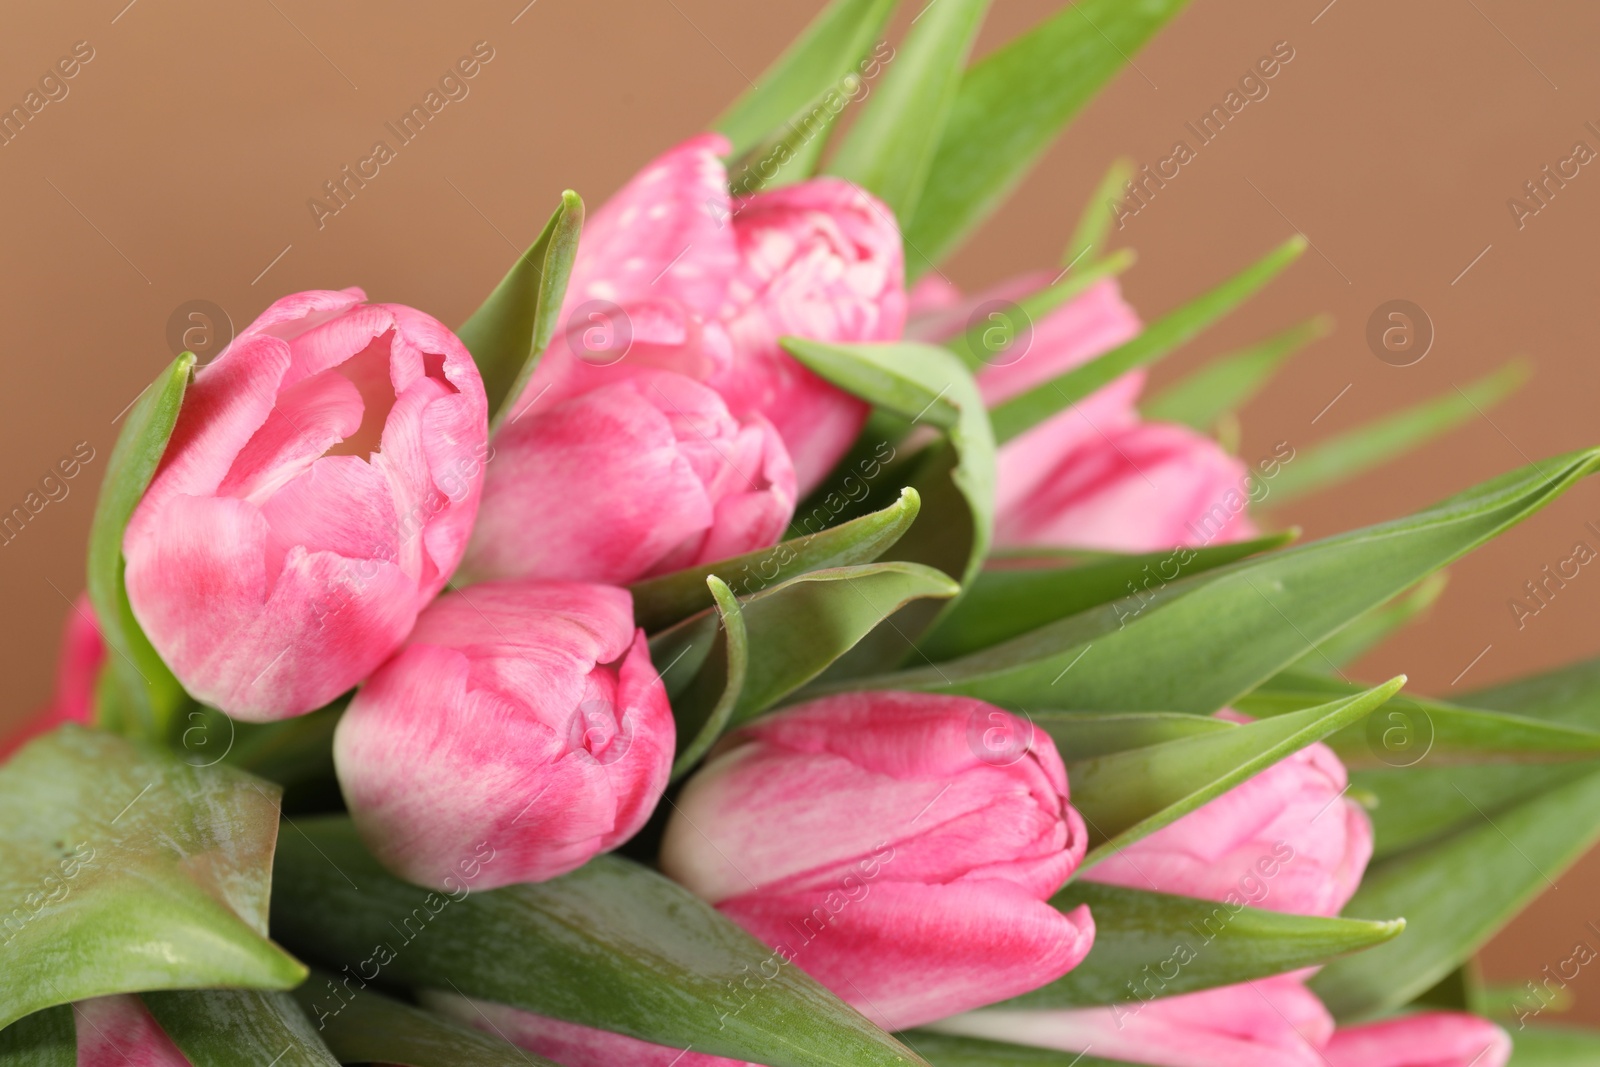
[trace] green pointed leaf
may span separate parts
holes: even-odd
[[[1292,530],[1251,540],[1194,549],[1178,549],[1135,555],[1097,554],[1065,566],[992,565],[978,574],[959,602],[920,644],[924,653],[937,662],[977,652],[1066,617],[1184,577],[1195,575],[1289,543],[1299,532]]]
[[[1074,762],[1199,735],[1233,729],[1237,725],[1227,720],[1180,713],[1131,713],[1095,714],[1080,712],[1043,711],[1031,713],[1028,717],[1032,724],[1050,737],[1065,760]]]
[[[1114,215],[1106,207],[1107,203],[1122,199],[1124,184],[1132,180],[1136,167],[1131,159],[1123,157],[1114,160],[1084,206],[1073,235],[1067,245],[1062,257],[1063,267],[1087,258],[1091,263],[1104,256]]]
[[[1508,1067],[1589,1067],[1600,1062],[1600,1031],[1569,1026],[1538,1024],[1530,1024],[1512,1031],[1514,1050]]]
[[[998,405],[991,414],[996,442],[1003,444],[1085,398],[1130,371],[1164,357],[1233,310],[1297,260],[1307,246],[1305,238],[1296,235],[1230,279],[1150,325],[1130,341]]]
[[[1011,707],[1210,713],[1248,692],[1355,619],[1543,507],[1600,464],[1600,449],[1553,458],[1485,483],[1408,517],[1287,549],[1169,584],[1149,596],[1129,598],[1073,616],[975,654],[927,668],[886,674],[856,683],[857,687],[915,689],[973,696]],[[1197,523],[1196,535],[1216,529],[1215,516]]]
[[[1600,731],[1558,724],[1508,713],[1468,708],[1420,697],[1395,697],[1374,722],[1357,723],[1328,738],[1328,743],[1350,768],[1394,766],[1427,761],[1430,766],[1514,762],[1550,763],[1600,758]],[[1234,704],[1239,712],[1263,718],[1296,711],[1336,698],[1360,692],[1363,687],[1316,673],[1286,670]]]
[[[1317,316],[1238,352],[1212,360],[1193,373],[1169,386],[1140,405],[1143,416],[1148,420],[1181,424],[1208,433],[1219,419],[1237,411],[1250,401],[1284,362],[1308,344],[1328,335],[1332,329],[1332,318]]]
[[[977,371],[988,363],[999,360],[1019,337],[1031,336],[1033,327],[1057,308],[1105,278],[1119,275],[1132,266],[1137,257],[1131,250],[1122,250],[1105,258],[1081,267],[1063,272],[1063,279],[1019,300],[1012,311],[998,310],[991,312],[986,320],[976,323],[965,333],[950,340],[946,345],[970,369]]]
[[[1184,0],[1078,0],[974,64],[962,78],[916,211],[905,223],[908,277],[913,278],[944,258],[1007,197],[1059,131],[1162,25],[1184,6]]]
[[[1420,581],[1414,588],[1379,607],[1366,612],[1342,630],[1332,635],[1291,665],[1291,669],[1319,672],[1326,671],[1329,667],[1342,668],[1354,662],[1379,645],[1390,636],[1426,613],[1442,594],[1448,583],[1446,572],[1437,572]]]
[[[911,218],[926,181],[960,82],[960,74],[989,4],[989,0],[943,0],[923,7],[828,168],[829,172],[853,182],[879,197],[899,221]]]
[[[358,989],[351,998],[347,989],[323,974],[313,974],[313,979],[293,992],[304,1012],[318,1024],[321,1038],[341,1063],[379,1063],[396,1067],[554,1067],[552,1062],[498,1039],[382,995],[370,989]]]
[[[880,37],[895,0],[834,0],[812,21],[797,40],[760,77],[757,85],[746,92],[712,125],[732,143],[732,155],[740,156],[753,149],[831,89],[846,93],[845,79],[860,73],[857,64]]]
[[[10,902],[8,914],[0,915],[0,952],[4,953],[5,981],[0,983],[0,1027],[44,1007],[111,993],[212,985],[286,989],[304,978],[306,969],[267,938],[267,901],[278,814],[277,788],[228,767],[192,767],[169,752],[97,731],[67,726],[31,742],[0,768],[0,898]]]
[[[274,1067],[336,1067],[340,1062],[320,1039],[317,1029],[288,993],[251,990],[210,989],[146,993],[141,996],[155,1020],[194,1067],[237,1067],[241,1064],[270,1064]]]
[[[936,1032],[928,1029],[917,1029],[903,1033],[902,1038],[936,1067],[1141,1067],[1129,1061],[1110,1060],[1085,1054],[1005,1043]]]
[[[61,1005],[32,1014],[0,1030],[0,1067],[77,1067],[77,1054],[75,1020],[71,1006]]]
[[[1072,763],[1069,767],[1074,806],[1084,818],[1090,832],[1091,847],[1080,872],[1111,853],[1163,827],[1288,756],[1362,718],[1395,694],[1404,682],[1403,675],[1365,692],[1301,711],[1236,727]]]
[[[577,248],[584,215],[584,203],[574,191],[565,190],[560,204],[539,236],[472,316],[456,332],[475,360],[485,385],[492,428],[521,414],[513,410],[555,332]]]
[[[881,510],[830,528],[817,528],[770,548],[636,582],[631,587],[636,623],[652,633],[713,605],[705,579],[714,574],[745,595],[813,570],[871,563],[896,543],[916,519],[922,502],[916,490],[906,487],[895,502]],[[811,516],[797,516],[795,525],[809,529],[814,525]]]
[[[176,422],[195,362],[193,353],[186,352],[177,357],[138,398],[128,412],[104,473],[90,532],[86,585],[98,624],[109,651],[106,669],[116,684],[101,687],[96,712],[97,721],[145,738],[160,738],[189,698],[151,645],[133,615],[125,590],[122,542],[128,522],[154,476]]]
[[[732,710],[724,713],[726,726],[734,727],[771,707],[821,673],[884,620],[914,599],[954,597],[960,588],[943,573],[915,563],[891,562],[814,571],[739,601],[739,615],[749,644],[743,682]],[[708,747],[707,731],[717,715],[714,706],[726,691],[727,670],[717,652],[718,615],[707,613],[656,636],[651,645],[653,662],[670,664],[675,657],[704,647],[708,650],[691,683],[668,684],[679,734]]]
[[[1514,391],[1528,379],[1530,372],[1525,363],[1514,362],[1484,378],[1326,440],[1308,448],[1274,480],[1272,502],[1276,506],[1342,482],[1391,461],[1467,421],[1482,417],[1483,411]]]
[[[1313,966],[1390,941],[1404,930],[1404,921],[1377,922],[1287,914],[1195,898],[1141,891],[1077,880],[1055,895],[1050,903],[1063,912],[1087,903],[1096,924],[1095,944],[1087,958],[1068,974],[1036,990],[996,1005],[1003,1008],[1053,1009],[1131,1003],[1239,983]]]
[[[679,751],[672,768],[672,780],[680,779],[700,760],[727,728],[744,690],[749,664],[749,641],[740,604],[730,589],[714,575],[706,580],[715,602],[721,640],[717,642],[706,665],[698,672],[692,685],[673,701],[674,716],[679,724]],[[692,723],[700,724],[693,734],[686,729]]]
[[[400,882],[365,852],[348,818],[330,817],[299,822],[304,834],[286,834],[280,849],[272,919],[275,932],[336,971],[346,966],[366,971],[380,945],[388,948],[384,979],[415,987],[446,990],[674,1047],[783,1067],[908,1065],[922,1062],[796,968],[777,964],[774,953],[694,895],[654,872],[617,856],[600,855],[572,874],[547,882],[476,892],[468,882],[448,896]],[[756,997],[736,997],[729,985],[766,964],[778,971]]]
[[[1547,888],[1600,837],[1600,774],[1593,773],[1472,824],[1435,844],[1390,858],[1369,868],[1361,887],[1343,911],[1349,917],[1406,916],[1407,935],[1392,945],[1330,964],[1310,984],[1340,1020],[1366,1019],[1402,1005],[1428,989],[1473,954],[1526,905]]]
[[[1600,730],[1600,658],[1562,666],[1555,670],[1470,692],[1460,698],[1462,703],[1477,707],[1509,711],[1533,717]]]

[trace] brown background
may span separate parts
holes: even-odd
[[[122,410],[168,359],[167,321],[185,301],[211,300],[242,326],[275,296],[297,289],[353,285],[459,323],[535,234],[565,186],[597,204],[649,156],[702,127],[797,34],[817,0],[675,0],[329,4],[300,0],[100,0],[9,7],[0,41],[0,103],[10,106],[76,41],[89,40],[96,56],[0,157],[5,388],[0,398],[0,511],[9,510],[80,440],[98,451],[85,473],[0,552],[0,585],[10,620],[0,658],[12,695],[0,718],[15,721],[46,698],[57,630],[77,589],[93,495]],[[1574,0],[1525,5],[1500,0],[1197,0],[1074,125],[1008,207],[946,269],[966,286],[1054,263],[1090,188],[1116,154],[1154,163],[1279,40],[1295,48],[1293,63],[1118,236],[1142,256],[1125,287],[1148,318],[1213,284],[1299,228],[1316,246],[1284,279],[1159,370],[1157,380],[1322,310],[1337,317],[1337,333],[1309,349],[1248,409],[1241,452],[1253,459],[1284,439],[1299,449],[1401,404],[1444,392],[1524,352],[1538,373],[1517,397],[1439,444],[1274,516],[1317,535],[1394,516],[1533,459],[1600,442],[1593,371],[1594,241],[1600,230],[1600,165],[1588,167],[1519,232],[1505,202],[1581,138],[1600,148],[1583,123],[1600,119],[1600,7]],[[1589,484],[1453,569],[1451,587],[1431,618],[1362,664],[1362,674],[1409,673],[1417,689],[1443,695],[1600,652],[1600,577],[1581,576],[1519,632],[1507,603],[1545,565],[1566,557],[1600,510],[1600,484]],[[306,205],[480,39],[496,50],[464,100],[451,104],[320,231]],[[1563,960],[1599,913],[1600,860],[1592,856],[1489,951],[1490,973],[1510,980]],[[1395,297],[1418,302],[1431,316],[1438,338],[1424,361],[1402,370],[1376,360],[1363,339],[1369,313]],[[1047,0],[998,0],[979,50],[1027,27],[1055,5]],[[1575,985],[1579,1014],[1600,1022],[1600,979],[1586,971]]]

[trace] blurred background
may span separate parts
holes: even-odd
[[[0,109],[19,103],[61,59],[77,61],[21,132],[0,134],[0,224],[6,237],[0,296],[8,385],[0,394],[0,513],[22,503],[63,458],[84,462],[20,532],[0,536],[0,595],[9,608],[0,666],[11,687],[0,726],[20,720],[47,698],[59,629],[81,584],[85,539],[100,475],[127,405],[181,346],[206,347],[196,322],[243,326],[274,298],[292,290],[360,285],[374,298],[417,305],[453,325],[466,317],[538,231],[567,186],[596,206],[649,157],[704,126],[794,38],[820,0],[483,0],[470,4],[331,4],[300,0],[75,0],[11,7],[0,43]],[[1524,354],[1535,374],[1519,393],[1402,461],[1264,514],[1314,537],[1396,516],[1538,458],[1598,443],[1594,243],[1600,232],[1600,164],[1565,163],[1567,180],[1533,201],[1523,186],[1572,159],[1579,140],[1600,151],[1600,6],[1569,0],[1519,6],[1508,0],[1195,0],[1066,132],[1008,206],[943,269],[964,287],[1055,264],[1089,194],[1115,156],[1154,165],[1275,46],[1293,51],[1276,78],[1114,236],[1140,255],[1124,289],[1148,320],[1217,283],[1296,231],[1313,244],[1298,264],[1253,301],[1155,370],[1154,389],[1204,360],[1326,311],[1336,329],[1295,358],[1245,412],[1238,451],[1251,462],[1285,441],[1298,451],[1408,403],[1447,393]],[[1364,660],[1353,674],[1376,678],[1406,671],[1415,689],[1441,697],[1600,653],[1600,577],[1582,572],[1534,616],[1517,619],[1510,602],[1600,523],[1600,481],[1593,480],[1456,566],[1431,616]],[[1590,855],[1486,951],[1488,976],[1516,984],[1567,958],[1599,916],[1600,856]],[[307,203],[355,163],[475,45],[480,73],[337,214],[318,219]],[[1417,305],[1434,337],[1424,359],[1404,367],[1377,358],[1367,339],[1369,318],[1396,299]],[[1054,10],[1059,0],[997,0],[978,49],[985,51]],[[1574,1017],[1600,1023],[1600,971],[1584,970],[1572,985]]]

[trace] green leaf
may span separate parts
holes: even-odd
[[[0,918],[6,980],[0,983],[0,1027],[47,1006],[111,993],[211,985],[285,989],[304,979],[306,969],[267,938],[267,901],[278,814],[277,788],[228,767],[192,767],[164,750],[70,725],[29,743],[0,768],[0,896],[11,910]]]
[[[1232,278],[1145,328],[1136,338],[1001,403],[991,413],[996,441],[1003,444],[1106,386],[1127,372],[1162,358],[1232,311],[1300,257],[1308,243],[1297,234]]]
[[[1213,360],[1141,404],[1141,412],[1147,420],[1182,424],[1207,433],[1218,420],[1242,408],[1261,389],[1284,362],[1308,344],[1332,333],[1332,318],[1317,316],[1236,353]]]
[[[330,817],[300,822],[304,834],[284,835],[273,898],[273,929],[331,968],[369,969],[381,945],[392,958],[382,966],[386,981],[451,991],[677,1048],[786,1067],[905,1065],[922,1061],[691,893],[658,874],[617,856],[599,855],[577,871],[551,881],[476,892],[467,881],[456,894],[430,892],[395,879],[364,851],[348,818]],[[732,985],[765,965],[777,971],[754,998]]]
[[[937,1032],[926,1029],[915,1029],[900,1035],[935,1067],[1140,1067],[1130,1061],[1110,1060],[1084,1054],[1029,1046],[1017,1045]]]
[[[117,685],[100,689],[96,720],[145,738],[161,738],[188,696],[150,644],[132,613],[125,588],[122,543],[127,524],[154,476],[176,422],[196,358],[187,351],[175,359],[138,398],[129,411],[107,464],[92,522],[87,563],[87,587],[98,625],[110,653],[106,666]]]
[[[1409,921],[1407,935],[1394,944],[1333,963],[1312,980],[1311,986],[1340,1020],[1366,1019],[1400,1006],[1428,989],[1468,958],[1537,895],[1545,890],[1600,837],[1600,774],[1591,774],[1480,821],[1428,847],[1401,854],[1372,866],[1343,914],[1359,918],[1401,914]]]
[[[736,726],[771,707],[821,673],[886,618],[914,599],[953,597],[960,588],[943,573],[916,563],[888,562],[811,572],[739,601],[737,610],[748,645],[743,684],[730,711],[720,706],[728,687],[726,661],[710,651],[690,684],[668,687],[680,737],[697,739],[679,758],[686,759],[693,747],[707,748],[717,735],[710,732],[720,714],[728,727]],[[707,612],[657,636],[651,646],[653,662],[671,664],[675,657],[713,646],[721,616]]]
[[[920,495],[909,487],[902,490],[899,498],[884,509],[833,527],[815,529],[770,548],[637,582],[630,586],[636,623],[652,633],[713,605],[705,579],[714,574],[746,595],[813,570],[871,563],[895,544],[916,519],[921,505]],[[797,516],[796,523],[806,529],[812,525],[812,518]]]
[[[1075,270],[1063,271],[1063,279],[1019,300],[1013,309],[991,311],[984,321],[976,323],[965,333],[950,340],[946,345],[970,369],[975,371],[1003,356],[1019,337],[1031,337],[1033,328],[1054,310],[1105,278],[1119,275],[1132,266],[1137,257],[1131,250],[1123,250]]]
[[[251,990],[208,989],[146,993],[141,996],[155,1020],[194,1067],[236,1067],[243,1063],[291,1067],[336,1067],[340,1063],[319,1037],[317,1030],[288,993]]]
[[[832,173],[861,186],[884,202],[899,221],[911,218],[928,175],[960,83],[959,77],[990,0],[942,0],[922,7],[856,123],[851,128],[828,169]]]
[[[1511,762],[1561,762],[1600,758],[1600,731],[1546,722],[1535,718],[1462,707],[1420,697],[1404,696],[1395,698],[1374,721],[1352,725],[1329,738],[1328,743],[1349,767],[1402,766],[1427,760],[1430,766]],[[1315,673],[1286,670],[1234,704],[1237,709],[1252,716],[1275,716],[1360,692],[1363,687]]]
[[[1166,21],[1184,7],[1184,0],[1079,0],[975,63],[962,78],[917,209],[905,223],[908,277],[913,278],[944,258],[1006,198],[1058,132]]]
[[[1563,666],[1555,670],[1470,692],[1462,696],[1461,702],[1472,706],[1508,711],[1567,724],[1600,729],[1600,658]]]
[[[1091,263],[1104,255],[1113,216],[1105,205],[1122,197],[1124,184],[1132,180],[1136,168],[1131,158],[1123,157],[1114,160],[1084,206],[1076,228],[1062,256],[1062,265],[1068,267],[1087,256]]]
[[[1529,1024],[1512,1032],[1514,1051],[1508,1067],[1590,1067],[1600,1061],[1600,1031],[1569,1026]]]
[[[992,565],[978,574],[960,601],[921,643],[923,652],[937,662],[976,652],[1060,619],[1184,577],[1195,575],[1289,543],[1299,532],[1292,530],[1251,540],[1195,549],[1176,549],[1136,555],[1095,555],[1066,566]]]
[[[1327,670],[1329,666],[1341,668],[1354,662],[1430,609],[1447,586],[1447,574],[1437,571],[1421,581],[1411,590],[1364,614],[1295,661],[1291,668],[1319,672]]]
[[[1088,904],[1096,927],[1094,946],[1085,960],[1062,978],[997,1006],[1004,1008],[1054,1009],[1132,1003],[1243,982],[1313,966],[1390,941],[1404,930],[1404,921],[1377,922],[1287,914],[1206,900],[1116,887],[1075,880],[1049,901],[1063,912]]]
[[[1513,362],[1488,376],[1461,388],[1369,423],[1311,446],[1291,464],[1286,464],[1274,482],[1272,500],[1275,506],[1343,482],[1375,467],[1383,465],[1467,421],[1476,418],[1527,380],[1531,371],[1524,362]]]
[[[1127,713],[1098,715],[1080,712],[1032,712],[1027,719],[1051,738],[1065,761],[1073,762],[1204,734],[1234,729],[1236,724],[1226,720],[1181,713]]]
[[[741,606],[732,591],[717,576],[710,576],[707,583],[715,601],[721,636],[707,663],[696,675],[694,682],[673,704],[674,717],[686,728],[690,723],[699,722],[698,729],[692,734],[682,727],[679,732],[680,750],[673,764],[671,776],[674,781],[687,773],[705,754],[727,728],[744,690],[749,664],[749,641]]]
[[[559,206],[535,241],[474,313],[456,332],[475,360],[485,385],[492,429],[521,414],[512,410],[531,378],[558,325],[558,318],[578,245],[584,214],[584,203],[574,191],[565,190]]]
[[[741,156],[757,146],[831,89],[843,90],[840,84],[857,70],[857,64],[881,34],[896,0],[834,0],[815,18],[797,40],[761,75],[758,84],[745,93],[712,125],[732,142],[732,156]]]
[[[1011,707],[1210,713],[1248,692],[1355,619],[1543,507],[1600,464],[1600,449],[1554,458],[1483,484],[1411,516],[1240,562],[1165,586],[1146,597],[1130,598],[1075,615],[989,649],[927,669],[906,670],[855,683],[857,687],[925,690],[972,696]],[[1195,525],[1197,535],[1215,527],[1220,504],[1211,517]]]
[[[70,1006],[62,1005],[29,1015],[0,1030],[0,1067],[77,1067],[77,1054],[75,1016]]]
[[[347,992],[324,974],[314,974],[313,980],[293,991],[305,1013],[318,1022],[321,1038],[342,1063],[380,1063],[397,1067],[554,1067],[552,1062],[515,1046],[368,989],[359,989],[346,1001]]]
[[[1396,693],[1404,682],[1403,675],[1365,692],[1301,711],[1240,726],[1072,763],[1069,768],[1074,804],[1088,826],[1092,848],[1079,869],[1083,871],[1111,853],[1167,825],[1293,753],[1361,719]]]

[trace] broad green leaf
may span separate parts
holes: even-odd
[[[1390,636],[1427,612],[1442,594],[1447,585],[1446,572],[1436,572],[1421,581],[1412,589],[1381,606],[1365,613],[1337,633],[1320,643],[1316,650],[1310,650],[1292,665],[1292,669],[1320,672],[1349,665],[1380,644]]]
[[[1183,7],[1185,0],[1078,0],[974,64],[962,78],[916,211],[905,223],[908,277],[913,278],[944,258],[1006,198],[1059,131],[1162,25]]]
[[[1288,756],[1362,718],[1395,694],[1405,681],[1403,675],[1365,692],[1301,711],[1240,726],[1072,763],[1069,768],[1073,804],[1087,823],[1092,847],[1079,870],[1083,871],[1111,853],[1163,827]]]
[[[1466,422],[1477,417],[1526,381],[1530,373],[1526,363],[1514,362],[1484,378],[1420,404],[1405,409],[1308,447],[1274,479],[1271,501],[1276,506],[1339,483],[1384,464]]]
[[[416,987],[446,990],[678,1048],[785,1067],[908,1065],[922,1061],[694,895],[654,872],[617,856],[601,855],[571,874],[546,882],[478,892],[468,879],[449,895],[414,887],[393,877],[365,852],[348,818],[329,817],[299,822],[304,834],[286,834],[280,849],[273,898],[273,931],[330,967],[369,970],[380,957],[385,980]],[[758,996],[745,996],[731,984],[757,972],[765,979]],[[473,868],[480,873],[495,862],[493,851]]]
[[[1062,978],[997,1006],[1005,1008],[1050,1009],[1133,1003],[1257,979],[1323,963],[1392,940],[1404,930],[1404,920],[1377,922],[1287,914],[1245,906],[1243,901],[1228,903],[1123,888],[1076,880],[1055,895],[1049,903],[1063,912],[1087,903],[1095,922],[1095,944],[1086,959]],[[1271,878],[1263,874],[1261,884],[1270,893]]]
[[[880,198],[899,221],[911,218],[926,181],[960,82],[960,74],[990,0],[942,0],[922,8],[829,166],[829,172],[857,184]]]
[[[477,363],[487,395],[492,428],[522,413],[514,409],[555,332],[577,248],[584,215],[584,203],[574,191],[565,190],[560,204],[538,237],[471,317],[456,332]]]
[[[895,502],[881,510],[826,529],[807,515],[797,516],[794,524],[810,531],[773,547],[640,581],[631,586],[636,624],[653,633],[713,605],[713,600],[705,580],[714,574],[745,596],[811,570],[871,563],[897,542],[916,518],[922,504],[916,490],[906,487]]]
[[[321,1038],[341,1063],[380,1063],[397,1067],[555,1067],[551,1062],[503,1041],[367,989],[357,988],[353,993],[324,974],[314,973],[312,980],[295,990],[293,994],[306,1014],[317,1023]]]
[[[1054,310],[1105,278],[1119,275],[1133,265],[1137,256],[1130,250],[1122,250],[1105,258],[1075,269],[1064,270],[1062,279],[1017,301],[1013,308],[991,311],[986,319],[972,325],[967,332],[951,339],[946,345],[970,370],[979,370],[987,363],[999,361],[1019,338],[1031,338],[1033,328]]]
[[[194,1067],[237,1067],[241,1064],[270,1064],[274,1067],[336,1067],[340,1062],[322,1041],[316,1028],[289,993],[252,990],[209,989],[144,993],[143,1001],[163,1030]]]
[[[1548,722],[1536,718],[1457,706],[1421,697],[1397,696],[1375,719],[1346,728],[1327,740],[1349,767],[1400,766],[1427,761],[1429,765],[1569,761],[1600,758],[1600,731]],[[1363,687],[1316,673],[1286,670],[1234,704],[1237,709],[1252,716],[1275,716],[1360,692]]]
[[[1317,316],[1234,354],[1215,359],[1141,404],[1141,412],[1148,420],[1182,424],[1207,433],[1220,418],[1237,411],[1249,402],[1286,360],[1308,344],[1332,332],[1332,318]]]
[[[1095,714],[1080,712],[1041,711],[1028,714],[1028,720],[1051,738],[1063,759],[1069,763],[1203,734],[1235,729],[1235,724],[1227,720],[1181,713],[1129,713]]]
[[[1113,215],[1105,205],[1122,197],[1124,185],[1132,179],[1135,173],[1134,161],[1126,157],[1115,159],[1086,203],[1072,237],[1068,242],[1062,257],[1063,266],[1069,266],[1085,258],[1092,262],[1104,255]]]
[[[732,591],[717,576],[710,576],[706,581],[714,598],[721,636],[707,662],[697,674],[692,685],[672,702],[674,715],[679,725],[679,751],[672,768],[672,778],[676,780],[688,772],[705,754],[727,728],[744,690],[749,664],[749,641],[741,606]],[[686,730],[690,723],[699,723],[698,729],[691,734]]]
[[[727,660],[713,650],[727,646],[714,640],[720,626],[718,613],[705,613],[657,636],[651,643],[653,662],[668,663],[684,649],[709,651],[690,684],[668,685],[680,737],[696,738],[695,745],[703,748],[716,739],[708,730],[720,712],[727,726],[736,726],[769,708],[817,676],[883,621],[908,603],[921,598],[944,599],[955,595],[960,588],[943,573],[917,563],[891,562],[822,570],[805,574],[739,601],[738,613],[748,645],[743,684],[730,711],[717,706],[726,692]]]
[[[30,742],[0,768],[0,898],[11,903],[0,921],[0,954],[6,979],[0,983],[0,1027],[45,1007],[100,995],[141,990],[220,985],[277,989],[292,987],[305,977],[306,969],[267,938],[267,902],[278,815],[278,788],[225,766],[198,768],[161,749],[70,725]]]
[[[188,697],[147,639],[130,609],[124,582],[123,538],[128,522],[155,474],[174,427],[195,362],[194,354],[186,351],[175,359],[131,406],[107,464],[91,526],[87,567],[87,592],[109,653],[106,669],[115,685],[101,685],[96,714],[98,722],[150,739],[161,738]]]
[[[937,662],[976,652],[1063,618],[1186,577],[1199,574],[1252,555],[1288,544],[1298,533],[1292,530],[1255,539],[1195,549],[1185,548],[1135,555],[1094,555],[1066,566],[1027,566],[1021,561],[988,567],[977,575],[959,602],[920,644],[924,653]]]
[[[1310,985],[1340,1020],[1366,1019],[1402,1005],[1434,985],[1478,949],[1537,895],[1555,885],[1555,880],[1600,837],[1600,773],[1593,773],[1481,820],[1429,846],[1392,857],[1369,868],[1361,886],[1343,912],[1350,917],[1406,916],[1408,933],[1394,944],[1330,964]]]
[[[760,76],[759,82],[731,105],[712,125],[732,142],[732,154],[739,157],[769,139],[770,135],[830,90],[849,93],[848,78],[859,77],[858,63],[880,37],[895,0],[834,0],[815,18],[796,41]]]
[[[1569,1026],[1530,1023],[1526,1026],[1512,1030],[1514,1050],[1508,1067],[1591,1067],[1600,1061],[1600,1031]]]
[[[1355,619],[1543,507],[1600,464],[1600,449],[1553,458],[1482,484],[1411,516],[1302,545],[1168,584],[1146,597],[1130,598],[1075,615],[989,649],[927,669],[906,670],[857,682],[856,687],[915,689],[973,696],[1011,707],[1091,710],[1212,712],[1248,692]],[[1197,533],[1216,530],[1229,512],[1226,498],[1194,527]]]
[[[0,1067],[78,1067],[75,1020],[71,1006],[61,1005],[29,1015],[0,1030]]]
[[[1141,1067],[1129,1061],[1105,1059],[1080,1053],[998,1042],[917,1028],[899,1035],[935,1067]]]
[[[1238,274],[1152,324],[1131,340],[999,404],[991,413],[995,438],[1001,445],[1106,386],[1126,373],[1163,357],[1232,311],[1300,257],[1308,243],[1297,234]]]

